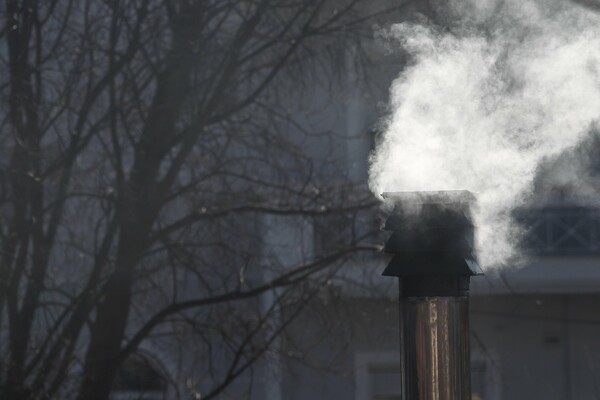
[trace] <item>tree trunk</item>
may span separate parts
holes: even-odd
[[[95,322],[92,324],[90,342],[85,360],[83,375],[78,400],[106,400],[109,396],[115,371],[118,366],[116,362],[120,351],[127,323],[131,300],[133,269],[142,251],[140,241],[131,236],[133,233],[125,229],[121,234],[119,242],[119,255],[115,273],[111,277],[106,286],[106,295],[98,307]]]

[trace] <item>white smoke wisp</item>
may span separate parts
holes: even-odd
[[[389,191],[430,191],[464,189],[475,192],[478,199],[474,217],[478,232],[476,247],[480,262],[485,269],[503,265],[517,256],[516,241],[519,234],[508,215],[529,194],[539,162],[573,147],[585,137],[600,115],[600,15],[567,2],[554,3],[540,0],[509,0],[486,7],[468,7],[468,0],[455,0],[450,16],[466,10],[475,10],[479,13],[466,16],[448,31],[441,31],[429,26],[407,23],[395,24],[383,34],[393,47],[396,43],[411,55],[411,62],[393,83],[390,92],[389,114],[382,124],[382,137],[370,159],[370,187],[376,195]]]

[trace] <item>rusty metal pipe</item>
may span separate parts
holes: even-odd
[[[401,299],[401,306],[402,394],[402,400],[466,400],[471,398],[470,377],[470,353],[468,335],[469,330],[468,317],[468,296],[459,297],[410,297]]]

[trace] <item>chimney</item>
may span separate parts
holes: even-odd
[[[482,274],[474,255],[474,226],[471,220],[470,207],[475,197],[468,191],[445,191],[441,192],[389,192],[382,195],[394,207],[383,228],[392,232],[384,251],[394,255],[382,275],[399,277],[401,325],[400,333],[401,345],[401,374],[402,400],[471,400],[470,375],[469,320],[468,312],[470,276]]]

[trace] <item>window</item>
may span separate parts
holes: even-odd
[[[400,357],[398,353],[388,352],[390,353],[358,353],[355,358],[355,364],[356,400],[403,400],[401,396],[400,375]],[[478,357],[471,362],[471,378],[472,400],[496,400],[500,397],[497,379],[492,376],[487,361]]]
[[[352,234],[353,220],[348,216],[341,214],[333,214],[331,215],[315,217],[314,220],[314,250],[316,255],[328,254],[343,247],[351,236]]]
[[[116,375],[111,396],[111,400],[160,400],[165,398],[166,384],[164,377],[160,374],[147,357],[137,354],[135,354],[126,359]]]
[[[362,353],[355,354],[355,400],[401,400],[400,373],[400,355],[396,352],[384,352],[378,353],[372,352]]]
[[[392,365],[372,366],[369,369],[369,379],[371,396],[369,397],[373,400],[401,400],[400,370],[397,366]]]
[[[472,400],[487,400],[485,395],[486,385],[486,364],[483,362],[472,362],[471,367],[471,384]]]

